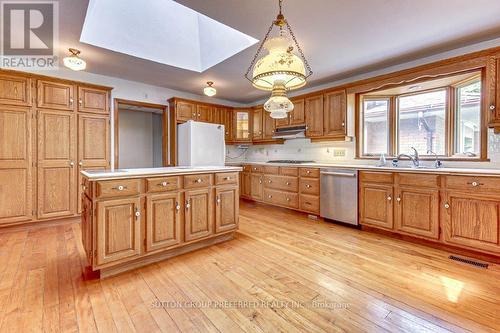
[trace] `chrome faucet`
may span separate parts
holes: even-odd
[[[436,158],[436,159],[434,164],[435,168],[439,168],[442,166],[442,162],[439,159],[439,155],[438,157],[437,153],[433,152],[432,150],[428,150],[427,153],[428,154],[434,155]]]
[[[398,162],[401,157],[406,157],[410,159],[412,161],[413,165],[415,168],[419,167],[420,163],[419,155],[417,150],[413,147],[410,148],[414,151],[414,155],[404,154],[399,154],[396,159],[396,166],[397,164],[397,160]],[[393,165],[395,164],[393,161]]]

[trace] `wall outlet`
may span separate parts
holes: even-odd
[[[346,153],[344,149],[334,149],[333,153],[334,157],[345,157]]]

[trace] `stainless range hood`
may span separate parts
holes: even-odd
[[[304,138],[305,136],[305,132],[307,127],[305,125],[302,125],[298,126],[292,126],[283,128],[279,128],[275,130],[275,132],[273,136],[273,139],[289,139]]]

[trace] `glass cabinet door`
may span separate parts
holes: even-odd
[[[236,122],[235,131],[235,140],[244,141],[249,141],[251,140],[250,129],[250,111],[248,110],[235,110],[235,124]]]

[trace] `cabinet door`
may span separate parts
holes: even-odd
[[[263,108],[262,107],[258,107],[253,110],[252,117],[253,127],[253,131],[252,139],[255,140],[259,140],[263,138],[263,115],[265,112]]]
[[[176,119],[180,121],[186,121],[194,119],[196,119],[196,105],[188,102],[178,101],[175,104]]]
[[[151,251],[168,248],[180,244],[181,240],[180,206],[181,202],[180,193],[168,193],[166,194],[161,194],[149,195],[146,199],[146,251]]]
[[[205,237],[213,234],[213,215],[212,190],[208,188],[204,189],[185,191],[185,241],[190,241]]]
[[[74,86],[70,84],[61,83],[41,80],[38,80],[37,84],[38,90],[38,99],[37,103],[38,107],[42,108],[46,108],[59,110],[74,111]]]
[[[102,114],[109,114],[109,93],[105,90],[79,86],[78,89],[78,110],[81,112],[95,113]]]
[[[24,77],[17,76],[5,74],[0,74],[0,103],[2,104],[26,106],[31,104],[31,79]]]
[[[439,238],[439,190],[431,189],[425,189],[409,187],[402,187],[397,190],[395,208],[395,229],[408,233],[435,239]]]
[[[251,110],[247,109],[243,110],[233,110],[234,116],[234,121],[233,123],[235,127],[233,131],[234,131],[234,140],[238,142],[251,142],[251,131],[250,124],[251,126],[250,118]]]
[[[30,109],[26,107],[6,106],[0,106],[0,224],[7,223],[30,220],[32,215],[32,174],[31,157],[32,153],[31,134],[31,116]]]
[[[251,174],[248,172],[244,172],[240,173],[240,191],[241,197],[248,198],[252,197],[251,196]]]
[[[500,210],[500,200],[498,196],[480,195],[449,191],[445,194],[443,202],[444,241],[448,243],[456,244],[489,252],[500,253],[500,242],[499,238],[500,218],[499,214]]]
[[[197,120],[203,122],[210,122],[211,120],[212,107],[204,105],[197,105]]]
[[[93,115],[78,115],[78,154],[79,166],[84,168],[91,167],[109,167],[110,161],[110,130],[109,117]]]
[[[340,90],[342,91],[337,91],[328,93],[324,95],[324,136],[345,136],[346,132],[345,120],[346,118],[346,95],[345,90]]]
[[[359,205],[361,210],[360,215],[361,221],[359,223],[389,229],[393,229],[393,212],[392,195],[393,191],[391,185],[383,185],[366,183],[362,183],[360,187],[360,201]]]
[[[250,182],[250,195],[252,199],[257,200],[262,200],[263,198],[263,178],[262,174],[250,174],[251,179]]]
[[[305,116],[307,129],[306,134],[307,137],[317,137],[323,135],[323,95],[306,98],[305,101]]]
[[[264,131],[263,138],[266,140],[272,140],[276,127],[275,119],[271,118],[270,113],[268,112],[264,112],[263,115],[263,127]]]
[[[223,115],[225,130],[225,139],[227,145],[227,143],[231,143],[234,139],[234,123],[233,110],[231,109],[226,109]]]
[[[238,200],[239,200],[238,187],[220,187],[216,189],[216,215],[215,232],[218,233],[236,229],[238,224],[239,209],[239,205]]]
[[[494,102],[490,104],[489,109],[490,107],[491,117],[490,122],[496,123],[496,124],[500,123],[500,57],[499,57],[493,62],[493,66],[495,69],[495,83],[494,87],[491,87],[495,90],[491,93],[495,95],[491,97],[494,99]]]
[[[76,174],[77,168],[75,164],[76,150],[76,144],[75,115],[67,112],[39,110],[37,115],[38,131],[38,218],[49,218],[72,215],[76,212],[77,193],[76,184]]]
[[[128,198],[124,199],[102,201],[97,203],[97,227],[96,242],[97,266],[103,265],[139,255],[141,250],[140,233],[141,233],[140,220],[140,198]]]
[[[212,108],[212,117],[211,122],[217,124],[224,124],[224,115],[226,111],[226,109],[222,107],[216,107]]]
[[[293,111],[289,113],[289,123],[291,126],[304,125],[306,121],[305,118],[305,101],[302,99],[298,100],[292,100],[292,101],[294,105],[294,109]]]

